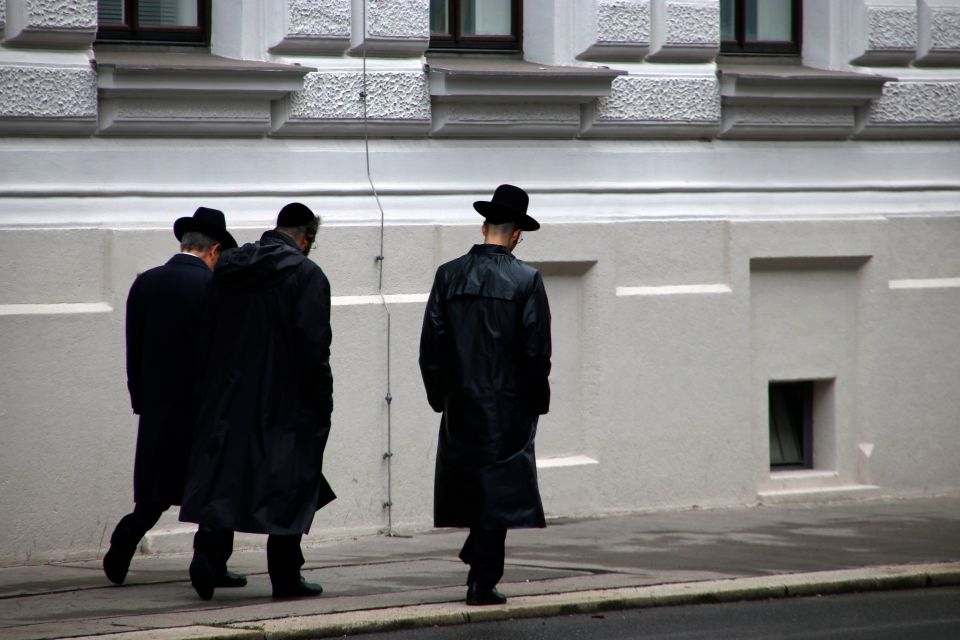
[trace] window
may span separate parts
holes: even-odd
[[[813,381],[801,381],[797,382],[769,382],[769,410],[770,464],[772,469],[813,468],[812,442],[813,430],[813,397],[814,385]]]
[[[755,54],[799,54],[801,35],[801,0],[721,0],[721,52],[726,53]]]
[[[208,37],[209,13],[209,0],[98,0],[98,18],[99,26],[97,38],[101,41],[125,41],[206,44]]]
[[[521,0],[431,0],[430,11],[431,49],[502,50],[515,51],[520,49]]]

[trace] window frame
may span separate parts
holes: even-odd
[[[170,27],[151,26],[146,28],[141,28],[138,23],[138,0],[123,0],[124,12],[127,17],[127,24],[102,24],[98,22],[96,41],[101,43],[118,42],[131,42],[149,44],[167,44],[209,46],[210,38],[211,10],[211,0],[196,0],[198,21],[197,27],[174,26]]]
[[[450,28],[449,34],[437,34],[431,31],[429,45],[429,50],[466,51],[472,51],[517,52],[522,51],[522,0],[511,0],[511,13],[512,31],[511,35],[496,36],[492,35],[466,36],[460,34],[460,0],[445,0],[447,7],[447,12]]]
[[[735,16],[734,25],[734,40],[721,40],[721,54],[745,55],[800,55],[802,46],[802,0],[791,0],[791,42],[773,41],[762,41],[746,42],[746,0],[730,0],[734,5]]]

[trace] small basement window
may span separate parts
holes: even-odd
[[[797,469],[808,469],[813,467],[813,403],[814,381],[777,382],[769,382],[769,418],[770,464],[772,470]]]

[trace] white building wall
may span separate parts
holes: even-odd
[[[318,514],[311,537],[377,532],[387,526],[387,350],[386,313],[379,297],[380,216],[367,179],[363,132],[370,132],[370,169],[385,210],[383,282],[390,318],[392,524],[403,531],[430,527],[437,417],[425,402],[416,361],[422,309],[436,266],[478,242],[480,219],[469,205],[506,181],[526,187],[543,230],[528,235],[516,254],[542,269],[554,315],[554,401],[538,435],[541,489],[550,515],[571,516],[667,507],[950,493],[959,491],[960,335],[954,325],[960,306],[960,45],[960,2],[805,2],[804,71],[784,81],[720,65],[717,1],[525,2],[524,57],[535,66],[564,65],[594,73],[571,79],[534,73],[523,83],[469,76],[461,83],[433,57],[425,58],[428,2],[368,3],[343,1],[215,0],[211,53],[250,63],[242,75],[209,66],[163,80],[93,47],[95,2],[64,15],[53,3],[7,0],[0,68],[0,354],[0,564],[95,556],[130,505],[136,422],[126,399],[123,344],[124,299],[135,274],[163,262],[177,249],[171,222],[201,204],[223,209],[239,241],[255,240],[285,202],[302,200],[325,218],[315,257],[333,284],[335,411],[325,466],[339,499]],[[817,379],[814,470],[770,474],[766,384],[789,379]],[[185,550],[191,538],[173,511],[144,543],[147,551]],[[362,116],[365,65],[368,121]]]

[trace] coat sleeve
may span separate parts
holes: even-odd
[[[143,350],[143,320],[139,290],[140,278],[138,277],[134,282],[129,292],[126,305],[126,362],[127,384],[133,413],[139,415],[141,411],[141,379]]]
[[[531,408],[539,415],[548,413],[550,401],[550,388],[548,378],[551,368],[551,318],[547,296],[541,275],[537,273],[534,278],[533,287],[525,302],[523,313],[523,351],[525,375],[529,385]]]
[[[419,364],[429,404],[434,411],[443,412],[445,391],[443,367],[443,344],[446,332],[440,290],[441,273],[438,269],[435,279],[425,310],[421,334]]]
[[[329,281],[319,268],[312,271],[298,296],[294,314],[295,345],[301,360],[301,365],[309,389],[315,393],[319,404],[329,416],[333,409],[333,377],[329,362],[332,334],[330,322],[331,306],[331,295]]]

